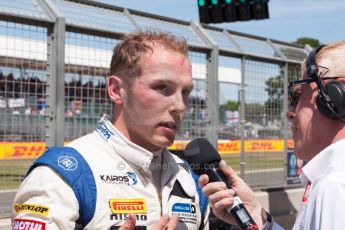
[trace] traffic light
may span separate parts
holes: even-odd
[[[268,0],[257,0],[253,2],[250,7],[251,7],[251,11],[252,19],[256,19],[256,20],[260,19],[264,19],[269,18],[268,4]]]
[[[223,5],[222,9],[223,21],[226,22],[232,22],[237,20],[236,11],[235,0],[223,0]]]
[[[268,3],[269,0],[198,0],[199,18],[201,23],[218,23],[227,22],[242,21],[246,21],[254,19],[256,20],[269,18]]]
[[[200,22],[205,23],[210,23],[209,11],[208,7],[209,9],[209,4],[206,3],[206,0],[198,0],[199,17]]]
[[[223,22],[222,10],[222,6],[220,0],[211,0],[211,3],[209,9],[210,17],[210,21],[213,23],[219,23]]]
[[[236,10],[237,16],[237,20],[240,21],[246,21],[251,20],[251,16],[249,0],[238,0],[237,3],[237,12]]]

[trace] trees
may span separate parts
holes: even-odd
[[[302,38],[298,38],[294,43],[302,45],[307,45],[307,44],[314,48],[318,47],[320,44],[319,40],[317,39],[306,37],[300,37]]]

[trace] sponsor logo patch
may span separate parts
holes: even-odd
[[[128,176],[130,180],[129,185],[134,186],[132,185],[136,185],[138,181],[137,176],[134,172],[127,172],[127,176]]]
[[[190,213],[195,213],[195,206],[193,204],[185,203],[175,203],[172,208],[172,212]]]
[[[101,124],[97,127],[96,131],[101,134],[101,135],[105,141],[108,141],[113,134],[106,126],[107,125]]]
[[[138,179],[137,175],[133,172],[127,172],[126,174],[122,175],[100,175],[100,179],[105,183],[119,184],[123,184],[131,186],[137,185]]]
[[[62,168],[67,171],[72,171],[76,170],[78,166],[78,162],[74,157],[66,155],[65,155],[58,158],[58,165]]]
[[[132,213],[141,214],[145,214],[147,213],[146,200],[143,198],[136,198],[132,199],[110,199],[109,201],[109,205],[113,214],[128,214]]]
[[[177,214],[179,216],[179,220],[182,222],[186,223],[195,224],[197,223],[197,218],[195,205],[188,203],[174,203],[172,207],[172,212],[173,214]]]
[[[27,212],[34,213],[42,215],[47,216],[49,212],[49,208],[48,207],[32,204],[14,204],[13,207],[16,213]]]
[[[25,219],[17,219],[19,218],[15,219],[13,223],[12,230],[44,230],[46,229],[46,225],[45,223],[33,220]]]

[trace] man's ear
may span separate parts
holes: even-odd
[[[107,88],[109,97],[111,100],[113,102],[118,105],[122,104],[123,102],[123,82],[121,78],[115,75],[112,75],[108,77],[107,82]]]

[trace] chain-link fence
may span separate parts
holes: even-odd
[[[193,76],[195,88],[190,99],[191,108],[171,150],[183,149],[188,140],[198,137],[206,137],[217,147],[223,158],[245,178],[254,189],[286,186],[287,147],[291,145],[289,129],[285,115],[287,108],[287,85],[289,80],[299,78],[299,66],[310,50],[306,47],[201,24],[168,18],[90,1],[34,0],[0,0],[0,189],[4,190],[17,188],[22,179],[29,164],[45,150],[46,146],[60,145],[92,131],[102,115],[111,113],[111,103],[106,94],[106,79],[113,48],[123,34],[139,29],[154,28],[171,32],[186,39],[190,48],[189,56],[193,66]]]

